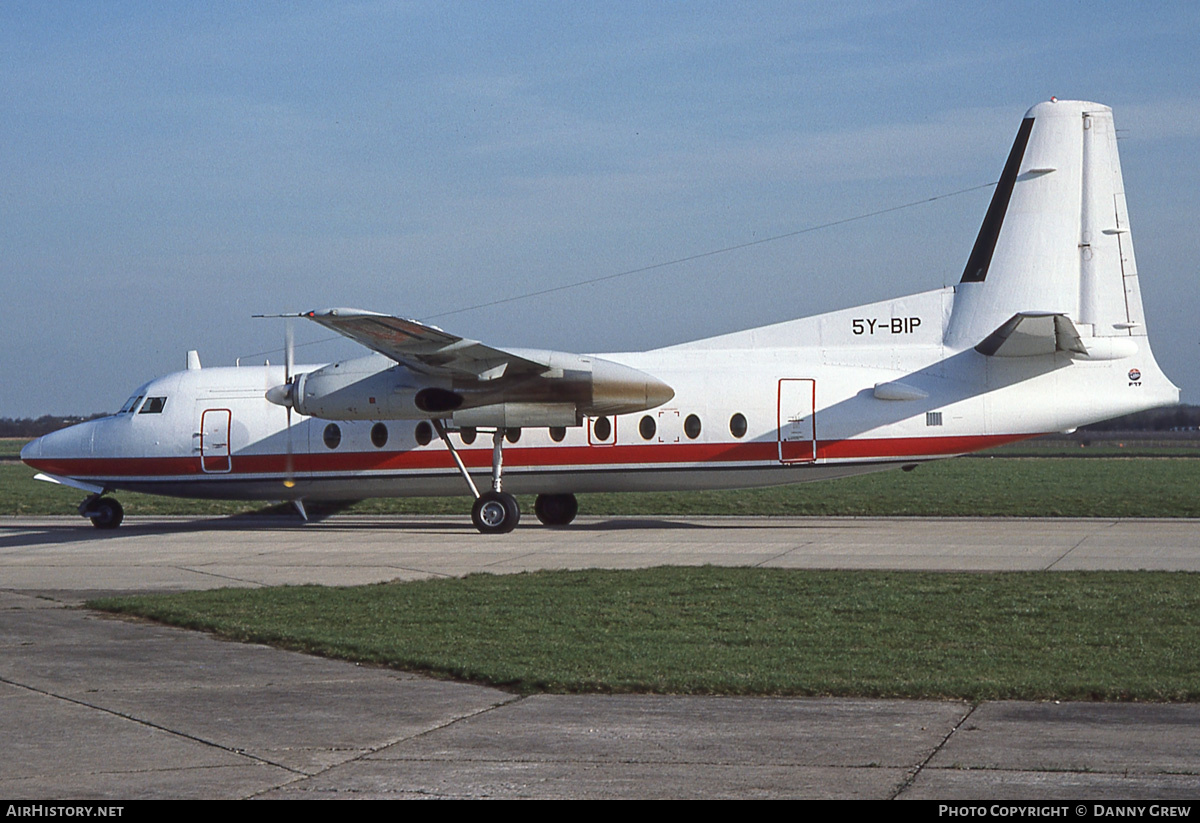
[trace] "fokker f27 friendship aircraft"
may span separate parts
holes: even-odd
[[[566,525],[577,512],[576,493],[769,486],[845,476],[961,454],[1177,402],[1179,393],[1156,364],[1147,338],[1111,109],[1094,103],[1052,100],[1030,108],[1020,127],[959,284],[952,287],[645,352],[583,355],[555,351],[494,348],[415,321],[360,310],[328,309],[299,315],[356,340],[374,352],[367,357],[317,366],[285,366],[204,368],[190,351],[187,370],[142,385],[116,414],[51,433],[25,446],[20,456],[45,479],[87,491],[79,512],[100,528],[116,528],[124,513],[110,491],[123,489],[177,496],[292,501],[304,516],[304,502],[472,492],[474,525],[485,534],[511,532],[521,516],[512,492],[537,494],[535,512],[543,524]]]

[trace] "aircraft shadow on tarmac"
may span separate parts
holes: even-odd
[[[293,516],[253,514],[242,515],[168,519],[152,519],[139,523],[137,518],[128,519],[120,531],[102,531],[92,528],[87,521],[63,518],[58,522],[4,524],[2,528],[6,534],[0,535],[0,549],[49,544],[86,543],[127,538],[212,531],[265,532],[312,530],[347,532],[375,531],[418,532],[435,532],[443,534],[462,534],[465,538],[485,543],[495,541],[497,546],[535,530],[560,532],[566,535],[574,532],[593,533],[628,531],[696,531],[761,529],[802,529],[806,526],[793,518],[705,518],[701,523],[688,516],[632,516],[598,520],[587,518],[562,528],[548,529],[536,523],[519,527],[509,536],[494,537],[478,535],[472,526],[449,515],[436,517],[395,515],[391,516],[364,515],[315,519],[305,522]],[[828,522],[814,523],[811,528],[828,528]],[[849,521],[842,525],[852,529],[853,522]]]

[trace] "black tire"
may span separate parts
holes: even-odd
[[[103,497],[95,501],[88,507],[87,515],[96,529],[115,529],[120,526],[124,515],[123,507],[115,498]]]
[[[545,494],[537,496],[535,503],[535,513],[541,523],[548,526],[566,526],[574,520],[578,512],[578,502],[574,494]]]
[[[483,534],[502,534],[511,532],[518,524],[520,517],[520,510],[516,500],[511,494],[489,491],[477,498],[472,508],[472,520],[476,528]]]

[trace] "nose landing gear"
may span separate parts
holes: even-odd
[[[100,529],[115,529],[123,522],[124,512],[123,507],[115,498],[92,495],[83,501],[79,508],[80,514],[90,519],[94,527]]]

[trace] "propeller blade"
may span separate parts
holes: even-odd
[[[285,324],[285,382],[291,382],[292,374],[294,370],[294,345],[293,322],[289,317]]]
[[[285,473],[284,486],[289,489],[295,487],[294,472],[294,455],[292,433],[292,408],[289,404],[287,408],[286,460],[285,458]]]
[[[284,483],[285,487],[289,489],[295,487],[294,472],[294,454],[292,424],[292,413],[294,402],[294,345],[293,322],[289,317],[285,322],[285,384],[287,388],[287,422],[285,476]]]

